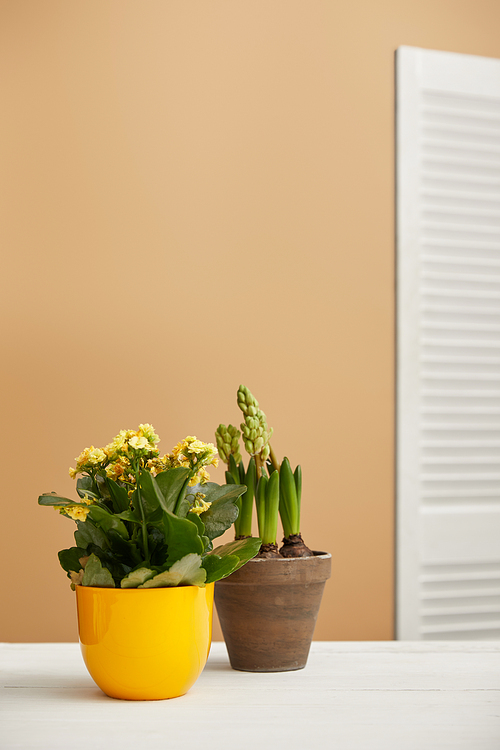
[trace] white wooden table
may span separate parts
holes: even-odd
[[[186,696],[168,701],[132,702],[108,699],[88,676],[77,644],[0,644],[2,695],[0,702],[0,749],[5,750],[151,750],[250,750],[473,750],[500,750],[500,642],[415,642],[334,643],[315,642],[305,671],[259,675],[231,670],[223,643],[215,643],[203,674]]]

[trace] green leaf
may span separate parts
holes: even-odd
[[[100,496],[96,492],[96,488],[94,483],[91,477],[87,475],[83,475],[77,479],[76,486],[77,491],[78,495],[82,498],[86,495],[89,497],[96,499],[100,499]]]
[[[129,573],[127,576],[122,579],[121,584],[121,588],[136,588],[143,584],[150,579],[155,575],[154,571],[144,567],[143,567]]]
[[[219,485],[212,482],[208,482],[204,484],[199,484],[189,489],[191,493],[202,492],[205,496],[205,502],[218,503],[234,502],[239,497],[247,491],[247,487],[244,485],[235,484],[227,485]]]
[[[91,554],[86,564],[83,578],[82,585],[86,586],[107,587],[112,588],[116,586],[110,571],[105,567],[103,567],[98,557],[94,554]]]
[[[38,504],[44,506],[69,506],[67,505],[87,507],[85,503],[81,503],[59,495],[54,492],[49,493],[45,493],[39,496],[38,500]]]
[[[189,512],[191,505],[191,501],[186,493],[179,502],[175,512],[175,515],[181,518],[186,518]]]
[[[204,534],[205,530],[205,526],[199,515],[194,513],[187,513],[187,519],[194,523],[198,529],[198,533],[203,542],[204,546],[204,551],[207,551],[211,546],[211,542],[209,538]]]
[[[239,484],[240,480],[240,472],[235,460],[234,455],[230,454],[229,458],[228,467],[229,472],[233,478],[235,484]]]
[[[202,520],[198,514],[190,512],[187,517],[187,519],[196,525],[198,530],[200,537],[204,535],[205,530],[205,526]]]
[[[231,526],[238,517],[239,512],[236,502],[240,496],[247,491],[246,485],[235,485],[233,484],[220,486],[214,483],[207,483],[192,488],[192,492],[202,492],[205,496],[205,502],[211,502],[211,507],[199,516],[205,525],[205,533],[211,540],[219,536]]]
[[[158,527],[150,527],[148,534],[148,542],[150,558],[150,562],[152,566],[156,566],[163,569],[166,565],[168,554],[168,547],[165,543],[165,538],[163,533]]]
[[[155,479],[163,497],[163,501],[160,501],[161,507],[166,511],[174,512],[175,507],[180,493],[184,486],[186,480],[191,472],[188,468],[181,467],[177,467],[158,474]]]
[[[202,565],[207,571],[206,583],[210,583],[226,577],[236,570],[240,565],[240,560],[238,556],[234,555],[227,555],[224,557],[212,553],[207,555],[203,558]]]
[[[58,554],[59,561],[63,569],[67,572],[68,576],[70,571],[78,572],[83,567],[79,560],[81,558],[86,556],[86,549],[81,547],[72,547],[72,548],[61,550]]]
[[[140,567],[140,565],[128,565],[118,561],[116,553],[112,550],[109,549],[105,550],[93,544],[90,544],[87,550],[87,555],[93,554],[99,558],[103,566],[110,571],[115,582],[115,584],[119,584],[120,580],[125,576],[133,569]]]
[[[130,505],[127,489],[120,485],[115,481],[111,479],[107,479],[106,481],[113,504],[113,508],[117,514],[128,510]]]
[[[190,553],[177,561],[172,565],[170,569],[159,574],[139,586],[139,588],[168,587],[182,585],[192,585],[203,586],[206,578],[206,570],[201,565],[201,558],[199,554]]]
[[[122,562],[132,567],[136,566],[142,559],[142,557],[136,544],[130,540],[126,540],[114,529],[110,529],[108,532],[108,540],[110,544],[112,553]]]
[[[128,539],[129,535],[126,527],[123,521],[103,508],[93,505],[89,507],[89,516],[95,524],[105,532],[109,531],[111,529],[115,529],[124,539]]]
[[[258,554],[261,544],[261,539],[257,537],[252,537],[242,540],[236,540],[216,548],[207,557],[213,554],[223,558],[227,556],[237,556],[239,559],[239,563],[235,570],[239,569],[241,567],[247,562]]]
[[[87,548],[89,544],[93,544],[105,550],[109,545],[107,538],[103,531],[92,523],[92,521],[87,518],[85,522],[77,521],[77,531],[75,531],[74,536],[77,545],[83,548]]]
[[[141,498],[146,517],[147,519],[160,506],[164,503],[164,498],[159,486],[153,476],[147,471],[142,471],[139,478],[139,482],[141,493]]]
[[[106,478],[98,474],[95,477],[95,482],[97,487],[97,491],[102,497],[106,501],[110,501],[111,503],[111,498],[109,488],[107,484],[107,478]]]
[[[115,515],[116,518],[126,521],[140,524],[142,521],[139,515],[135,510],[130,509]]]
[[[166,543],[168,547],[168,553],[167,564],[171,565],[185,556],[190,553],[202,554],[204,550],[203,542],[198,533],[198,529],[195,523],[187,519],[179,518],[172,513],[164,510],[163,519],[163,529]]]

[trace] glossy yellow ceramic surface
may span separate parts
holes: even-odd
[[[210,650],[212,622],[214,583],[202,588],[195,586],[149,589],[119,589],[76,586],[79,633],[82,653],[89,673],[100,688],[111,697],[132,700],[156,700],[176,697],[185,694],[194,683],[204,668]]]

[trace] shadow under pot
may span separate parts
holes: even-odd
[[[254,558],[239,570],[215,584],[215,602],[231,665],[236,670],[256,672],[272,672],[298,670],[305,667],[308,656],[325,583],[331,574],[331,554],[314,551],[313,556],[301,558],[276,558],[266,559]]]

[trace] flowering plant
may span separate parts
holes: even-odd
[[[160,439],[150,424],[142,424],[137,431],[124,429],[104,448],[87,447],[76,460],[76,467],[69,470],[71,478],[76,478],[77,502],[53,493],[42,494],[38,500],[39,505],[53,506],[63,515],[76,521],[75,546],[59,552],[59,560],[72,585],[131,588],[148,588],[187,585],[202,586],[227,576],[257,554],[261,539],[239,540],[213,549],[213,540],[222,534],[239,516],[238,499],[248,488],[244,485],[219,485],[212,483],[206,467],[218,465],[216,446],[189,436],[175,446],[171,453],[161,456],[156,446]]]
[[[220,424],[215,433],[219,453],[223,461],[227,463],[226,481],[234,486],[244,484],[246,491],[237,501],[241,511],[234,523],[236,540],[252,538],[252,516],[254,497],[260,536],[263,542],[258,557],[307,557],[313,554],[303,541],[300,530],[300,521],[302,482],[302,472],[299,464],[293,472],[288,458],[284,458],[280,465],[270,443],[273,432],[268,426],[266,417],[255,398],[246,386],[240,385],[237,394],[237,403],[243,414],[243,421],[240,425],[241,432],[235,426]],[[239,447],[239,437],[242,436],[246,451],[250,456],[248,467],[244,466]],[[277,543],[278,513],[281,519],[284,534],[283,545],[279,551]]]

